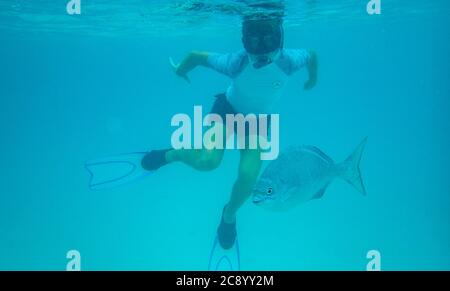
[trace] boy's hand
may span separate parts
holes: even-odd
[[[304,90],[309,90],[313,88],[316,84],[316,79],[309,79],[309,80],[305,82],[304,86]]]
[[[189,83],[190,83],[190,79],[188,78],[187,73],[188,71],[182,66],[183,62],[179,64],[175,64],[175,63],[171,57],[170,56],[169,61],[172,67],[173,68],[175,73],[179,76],[183,78]]]
[[[177,75],[183,78],[190,83],[190,80],[187,75],[188,73],[189,72],[195,68],[200,65],[206,65],[207,63],[208,53],[204,52],[197,52],[195,51],[190,53],[185,57],[181,63],[177,64],[174,62],[172,58],[169,58],[170,63],[172,67]]]
[[[305,90],[309,90],[313,88],[316,85],[317,81],[317,76],[318,66],[317,55],[313,50],[309,50],[310,58],[307,69],[308,69],[309,79],[305,82],[304,87]]]

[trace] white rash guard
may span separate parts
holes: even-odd
[[[243,50],[237,53],[223,54],[211,54],[208,58],[208,67],[209,67],[232,78],[232,83],[227,90],[226,95],[228,101],[236,112],[245,114],[252,113],[256,114],[263,113],[271,113],[274,104],[279,100],[282,95],[289,76],[308,64],[310,57],[309,53],[305,50],[292,50],[282,49],[274,62],[256,70],[250,63],[248,54]]]

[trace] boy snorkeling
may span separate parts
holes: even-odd
[[[315,86],[317,79],[317,57],[313,51],[302,49],[287,49],[283,48],[284,40],[283,22],[281,17],[253,18],[244,19],[242,26],[242,41],[244,49],[235,53],[219,54],[215,53],[194,51],[188,54],[180,64],[173,64],[174,70],[177,75],[189,81],[188,73],[200,66],[212,69],[231,78],[232,82],[225,93],[216,95],[216,99],[210,112],[220,115],[224,121],[227,114],[269,113],[273,105],[281,96],[288,77],[303,67],[307,68],[309,78],[304,85],[304,90],[309,90]],[[260,149],[241,149],[238,171],[238,176],[233,185],[228,203],[224,206],[220,223],[217,230],[218,240],[223,249],[230,249],[234,244],[237,236],[236,225],[236,214],[239,209],[249,197],[259,174],[262,164],[260,156]],[[144,155],[141,161],[142,168],[148,171],[153,171],[173,162],[182,162],[197,170],[204,171],[209,171],[218,167],[221,162],[224,153],[223,149],[165,149],[154,150]]]

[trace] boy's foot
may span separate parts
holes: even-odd
[[[223,211],[222,214],[221,222],[218,228],[217,233],[218,239],[220,244],[223,249],[228,249],[232,248],[235,242],[236,236],[237,235],[236,228],[236,223],[235,219],[232,223],[225,222],[224,217],[224,213],[226,206],[225,206]]]
[[[165,157],[166,152],[167,152],[172,149],[165,149],[161,150],[153,150],[148,153],[142,158],[141,163],[142,168],[148,171],[152,171],[156,170],[165,165],[168,164],[168,163]]]

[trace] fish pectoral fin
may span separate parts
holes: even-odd
[[[324,194],[329,184],[326,185],[317,192],[312,198],[313,199],[320,199]]]

